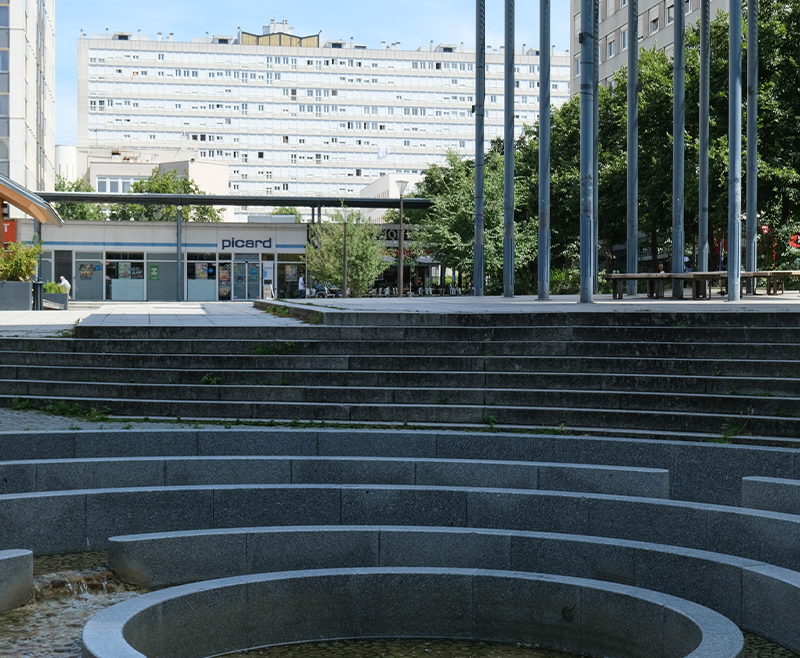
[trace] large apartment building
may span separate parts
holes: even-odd
[[[449,149],[467,156],[474,155],[475,52],[459,44],[434,44],[413,50],[403,50],[399,42],[372,48],[349,39],[322,41],[321,34],[299,37],[286,22],[271,22],[260,35],[240,31],[234,36],[207,36],[180,42],[160,34],[153,40],[138,33],[113,33],[80,37],[78,44],[78,171],[85,171],[91,163],[101,161],[152,162],[179,154],[228,165],[229,192],[250,195],[299,196],[357,196],[361,189],[386,174],[416,174],[443,158]],[[539,52],[524,46],[516,52],[515,117],[517,132],[538,119]],[[503,51],[491,48],[487,50],[486,139],[503,135]],[[552,60],[552,103],[560,106],[570,95],[570,61],[568,53],[554,53]],[[97,181],[107,191],[123,190],[123,179]]]
[[[700,0],[640,0],[638,4],[638,25],[639,47],[645,49],[657,48],[671,57],[673,49],[675,6],[683,2],[687,26],[700,20]],[[627,66],[627,51],[629,46],[628,17],[628,0],[600,0],[599,40],[600,50],[600,64],[599,79],[602,84],[606,84],[614,72]],[[580,75],[579,65],[580,53],[579,35],[581,28],[581,0],[571,0],[572,32],[571,36],[572,70],[572,93],[578,93],[579,87],[577,80]],[[712,19],[719,10],[728,12],[728,0],[712,0],[711,5]]]
[[[31,190],[52,190],[54,186],[55,135],[54,126],[55,107],[54,98],[54,63],[55,57],[54,0],[30,0],[23,2],[0,0],[0,172]]]

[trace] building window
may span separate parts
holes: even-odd
[[[651,20],[650,19],[649,28],[649,34],[652,34],[651,35],[655,33],[659,30],[659,21],[658,17],[655,18]]]
[[[628,47],[628,30],[626,29],[621,31],[621,50],[623,51],[627,49]]]
[[[674,6],[669,6],[668,8],[667,6],[666,19],[666,24],[669,25],[673,23],[674,21]]]
[[[607,42],[607,59],[611,58],[611,57],[615,56],[616,52],[616,44],[614,40],[612,40]]]

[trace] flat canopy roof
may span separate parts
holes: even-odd
[[[26,188],[16,183],[4,175],[0,173],[0,199],[8,203],[42,223],[49,222],[62,227],[63,221],[53,207],[39,196]]]

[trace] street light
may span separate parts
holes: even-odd
[[[404,284],[403,278],[404,276],[404,231],[403,208],[403,196],[408,184],[407,180],[396,180],[397,185],[400,197],[400,225],[398,239],[398,281],[399,297],[403,298]]]

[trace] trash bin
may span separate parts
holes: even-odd
[[[44,285],[42,281],[33,281],[33,310],[43,310],[43,285]]]

